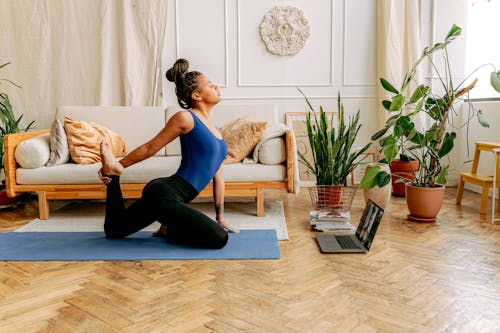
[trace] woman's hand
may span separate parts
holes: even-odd
[[[217,216],[216,221],[225,229],[229,231],[234,233],[238,233],[239,231],[239,230],[230,226],[225,223],[224,218],[223,216]]]
[[[107,176],[104,176],[103,173],[103,168],[101,167],[98,171],[98,175],[101,181],[106,185],[107,185],[111,182],[111,178]]]

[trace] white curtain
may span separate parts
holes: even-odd
[[[418,59],[421,55],[420,36],[420,17],[419,0],[377,0],[377,80],[381,77],[386,79],[397,88],[401,86],[405,74]],[[384,126],[388,113],[381,105],[381,101],[389,98],[390,93],[386,92],[377,81],[379,103],[378,114],[378,123],[380,129]],[[414,79],[418,82],[421,82],[421,75],[418,69]],[[409,95],[417,87],[416,83],[409,86]]]
[[[0,64],[11,61],[12,64],[2,69],[0,76],[8,78],[20,85],[20,89],[2,83],[0,90],[9,93],[16,115],[23,114],[25,121],[36,120],[37,128],[48,128],[53,119],[56,105],[134,105],[138,106],[161,105],[161,56],[164,41],[168,0],[0,0]]]

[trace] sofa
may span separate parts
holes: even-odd
[[[40,160],[44,159],[50,149],[50,138],[49,129],[6,135],[4,140],[6,189],[9,197],[15,197],[25,192],[36,192],[38,197],[40,219],[49,219],[49,200],[94,199],[104,199],[106,195],[105,187],[98,178],[97,172],[101,166],[100,162],[89,164],[78,164],[70,160],[63,164],[51,166],[31,164],[24,161],[36,155]],[[295,186],[294,179],[296,164],[293,133],[285,128],[280,139],[281,144],[263,149],[268,142],[259,142],[260,150],[242,162],[224,165],[225,197],[254,197],[256,202],[256,216],[264,216],[264,190],[268,188],[281,188],[293,193]],[[56,111],[55,118],[63,122],[66,115],[76,120],[90,121],[106,127],[121,136],[129,152],[150,139],[161,130],[172,115],[179,111],[179,108],[145,107],[64,106],[59,106]],[[174,173],[180,164],[180,142],[178,138],[162,149],[154,156],[125,169],[121,177],[121,184],[124,198],[139,198],[143,188],[148,181],[155,178],[168,176]],[[212,119],[218,128],[240,117],[249,117],[267,122],[269,129],[284,125],[278,119],[278,113],[275,105],[248,105],[246,106],[216,106],[212,112]],[[199,197],[212,197],[211,182],[199,195]],[[261,150],[267,152],[266,163],[259,156]],[[275,157],[268,154],[280,154],[283,158]]]

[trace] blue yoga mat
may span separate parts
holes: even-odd
[[[38,261],[61,260],[65,261],[76,260],[197,260],[220,259],[279,259],[280,254],[275,230],[243,230],[238,233],[229,233],[229,242],[224,248],[216,250],[210,249],[201,249],[169,244],[162,238],[152,237],[152,232],[138,232],[124,239],[112,240],[106,238],[102,232],[20,232],[0,233],[0,260],[7,261]]]

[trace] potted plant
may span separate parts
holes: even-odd
[[[398,158],[394,158],[390,163],[389,168],[390,166],[392,189],[392,193],[394,196],[405,197],[405,183],[399,180],[403,178],[410,181],[414,180],[413,172],[418,169],[419,161],[403,153],[401,153]],[[385,160],[382,161],[386,163]]]
[[[0,208],[4,208],[12,206],[14,204],[14,200],[8,197],[5,190],[4,179],[4,136],[8,134],[22,132],[20,130],[27,131],[34,125],[34,121],[30,122],[26,128],[22,129],[20,128],[20,124],[23,114],[16,118],[13,111],[8,95],[0,90],[0,170],[1,174],[0,195]],[[0,84],[6,82],[20,88],[17,84],[5,78],[0,78]],[[0,70],[10,64],[10,62],[0,65]]]
[[[385,100],[381,103],[391,116],[387,120],[385,126],[372,136],[372,140],[379,140],[381,151],[388,163],[394,160],[398,153],[403,153],[418,161],[418,167],[412,171],[413,179],[401,175],[397,175],[405,184],[408,208],[410,212],[409,219],[424,222],[433,222],[441,207],[444,193],[444,186],[447,180],[449,164],[444,158],[453,150],[456,135],[452,118],[449,114],[456,111],[455,106],[462,96],[466,95],[475,86],[477,79],[466,86],[467,81],[480,67],[456,85],[451,78],[452,74],[450,61],[447,49],[448,45],[461,34],[461,28],[453,25],[443,42],[425,48],[421,56],[404,77],[399,89],[381,77],[380,82],[385,90],[393,94],[391,100]],[[435,92],[430,86],[417,83],[417,88],[411,94],[409,100],[405,97],[408,92],[410,82],[414,81],[417,67],[427,58],[433,67],[438,78],[441,93]],[[364,177],[361,183],[361,188],[369,188],[378,185],[379,180],[384,178],[385,173],[373,167]],[[489,81],[496,91],[500,92],[500,73],[494,68]],[[425,114],[429,126],[424,130],[418,130],[415,123],[416,117]],[[479,123],[485,127],[489,126],[480,110],[474,110],[469,103],[469,111],[476,113]],[[441,54],[444,62],[444,69],[440,69],[433,61],[432,56],[436,53]],[[446,129],[449,123],[452,130]]]
[[[371,143],[367,144],[360,149],[353,149],[355,141],[361,126],[359,122],[359,109],[354,116],[346,117],[339,93],[337,101],[338,110],[335,125],[333,116],[329,119],[322,106],[319,107],[319,114],[315,111],[306,95],[298,89],[304,97],[308,107],[306,115],[306,126],[313,159],[312,164],[302,153],[298,152],[300,162],[304,164],[316,177],[316,186],[310,187],[311,198],[319,210],[340,211],[345,211],[349,210],[356,188],[355,186],[347,186],[347,180],[353,171],[362,161],[360,157],[369,147]]]

